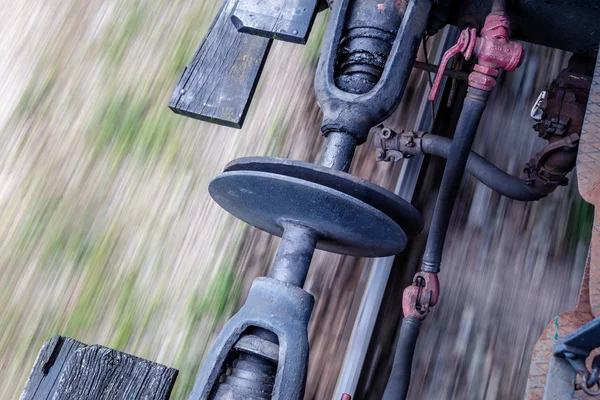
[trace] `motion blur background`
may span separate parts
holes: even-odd
[[[254,277],[266,274],[278,241],[232,218],[209,199],[207,184],[233,158],[248,155],[272,155],[314,161],[320,152],[319,115],[312,84],[327,13],[320,13],[307,47],[275,42],[243,131],[217,127],[173,114],[166,106],[181,72],[205,34],[220,4],[216,0],[6,0],[0,11],[0,301],[0,385],[3,399],[18,398],[39,348],[48,337],[60,334],[91,344],[102,344],[180,369],[173,399],[185,399],[203,356],[222,323],[237,309]],[[573,184],[532,205],[506,200],[468,177],[464,180],[441,275],[443,298],[424,326],[416,359],[416,376],[411,398],[521,398],[533,344],[552,315],[573,307],[589,243],[591,208],[580,200]],[[478,135],[476,150],[512,173],[518,173],[525,162],[544,144],[532,131],[528,111],[538,94],[567,63],[568,54],[528,45],[525,64],[502,83],[492,99]],[[364,260],[316,252],[307,288],[317,299],[311,327],[311,360],[306,399],[330,399],[349,335],[355,290],[361,285]],[[358,152],[352,172],[393,189],[399,166],[376,164],[370,143]],[[414,71],[403,105],[391,122],[393,128],[411,128],[410,119],[422,94],[423,73]],[[362,390],[364,396],[385,379],[386,363],[374,369]],[[418,207],[429,217],[435,192],[421,194]],[[398,309],[399,302],[386,305]]]

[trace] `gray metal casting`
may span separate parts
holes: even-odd
[[[406,234],[396,222],[379,210],[357,199],[332,188],[297,178],[277,174],[254,171],[232,171],[223,173],[212,180],[209,187],[210,194],[219,205],[236,217],[262,230],[278,236],[282,236],[285,223],[289,222],[309,228],[317,234],[317,248],[336,253],[366,257],[388,256],[399,253],[404,249],[407,239]]]
[[[315,78],[315,88],[318,102],[324,115],[322,129],[324,134],[331,132],[343,132],[353,136],[359,144],[364,143],[370,129],[384,120],[395,110],[401,99],[416,56],[417,51],[426,26],[431,6],[431,0],[410,0],[392,45],[380,78],[371,90],[364,93],[352,93],[337,86],[336,81],[338,72],[337,65],[340,41],[344,38],[345,20],[349,7],[355,3],[350,0],[335,0],[327,32],[323,42],[321,56]]]
[[[355,147],[364,141],[364,137],[351,134],[354,127],[366,118],[376,122],[369,126],[362,124],[361,131],[365,137],[372,126],[397,106],[402,93],[394,93],[393,97],[383,98],[368,106],[368,116],[357,109],[351,118],[340,118],[340,130],[323,129],[327,139],[320,166],[288,160],[266,158],[231,162],[224,172],[211,181],[209,191],[214,200],[233,215],[258,228],[282,237],[270,277],[256,280],[243,307],[226,325],[203,364],[190,399],[228,399],[271,398],[279,400],[300,400],[304,392],[308,353],[307,326],[312,308],[313,297],[302,289],[315,248],[357,256],[386,256],[396,254],[404,249],[407,239],[406,231],[418,234],[422,228],[422,218],[411,205],[392,193],[346,173],[351,163]],[[398,28],[399,37],[389,43],[390,57],[384,60],[385,69],[376,78],[375,95],[380,96],[405,86],[425,24],[430,4],[428,0],[410,0],[403,23]],[[230,350],[246,338],[248,328],[261,328],[260,332],[273,332],[277,337],[279,352],[276,379],[270,393],[269,376],[262,376],[256,384],[236,379],[236,362],[231,357],[241,357]],[[372,21],[372,29],[392,27],[394,33],[405,12],[397,1],[385,0],[385,4],[392,7],[382,19]],[[362,44],[366,46],[363,50],[378,51],[387,45],[371,39],[352,43],[354,51],[359,51]],[[329,25],[328,37],[334,37],[347,23],[338,16],[339,25]],[[358,91],[352,84],[360,84],[361,79],[346,79],[345,90]],[[351,2],[358,10],[366,4],[377,7],[373,0]],[[354,10],[348,24],[356,23],[365,15]],[[340,0],[333,3],[338,10],[347,8],[349,1]],[[338,77],[357,70],[336,71]],[[356,102],[363,104],[374,102],[367,97]],[[353,58],[353,54],[343,54],[336,51],[336,56]],[[365,67],[353,59],[353,68]],[[335,85],[336,78],[332,74],[330,83]],[[324,71],[320,68],[315,82]],[[407,51],[405,42],[412,42]]]
[[[596,318],[555,344],[554,351],[554,355],[563,357],[568,353],[572,354],[578,357],[586,357],[595,349],[600,347],[600,318]]]
[[[576,387],[576,381],[578,374],[581,375],[581,380],[580,385],[589,395],[597,395],[597,393],[592,393],[585,384],[590,376],[585,361],[593,350],[600,348],[600,318],[596,318],[591,321],[582,327],[556,343],[554,347],[554,354],[550,364],[544,392],[544,400],[564,398],[572,398]],[[592,366],[597,368],[597,360],[593,361]],[[594,382],[590,384],[593,386],[598,382]]]
[[[276,334],[279,342],[279,360],[272,397],[274,399],[302,399],[305,385],[309,350],[307,329],[314,303],[314,297],[299,287],[271,278],[261,277],[254,281],[244,305],[225,325],[216,340],[211,350],[206,357],[199,372],[197,380],[188,400],[202,400],[211,399],[210,395],[221,372],[221,368],[235,343],[249,327],[259,327]]]
[[[570,364],[565,358],[554,356],[550,361],[544,392],[543,400],[572,399],[575,391],[576,372]]]
[[[384,213],[402,227],[408,237],[412,238],[420,234],[423,228],[423,220],[419,212],[405,199],[369,181],[341,171],[337,171],[320,165],[301,161],[274,157],[244,157],[235,160],[226,165],[224,172],[241,171],[255,171],[271,173],[299,179],[328,187],[359,200]]]

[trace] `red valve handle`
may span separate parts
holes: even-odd
[[[468,28],[462,31],[456,44],[446,51],[444,54],[430,92],[429,101],[434,101],[436,97],[445,70],[450,59],[456,55],[462,53],[467,61],[472,55],[476,40],[476,28]]]

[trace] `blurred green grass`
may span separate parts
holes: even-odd
[[[210,126],[174,114],[166,107],[174,86],[215,16],[220,2],[181,0],[169,1],[111,0],[28,2],[18,4],[30,14],[12,22],[14,30],[23,36],[26,52],[14,52],[13,58],[25,66],[13,91],[21,95],[7,106],[12,110],[1,130],[3,155],[0,171],[8,196],[0,197],[0,217],[4,222],[0,231],[0,308],[0,358],[3,365],[0,380],[6,399],[18,397],[39,348],[46,339],[59,333],[89,343],[98,343],[167,364],[181,371],[172,398],[184,398],[191,388],[200,362],[215,333],[238,305],[243,289],[238,266],[241,248],[249,228],[217,209],[206,193],[207,182],[234,156],[253,154],[283,155],[289,148],[287,134],[303,116],[296,111],[312,100],[290,94],[287,106],[272,104],[250,119],[242,137],[232,130]],[[298,60],[297,83],[309,88],[327,18],[322,12],[307,47],[289,46],[290,60]],[[37,29],[26,30],[30,23]]]

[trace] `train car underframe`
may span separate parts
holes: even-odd
[[[348,173],[356,147],[366,142],[371,131],[378,161],[394,161],[427,154],[447,159],[420,269],[402,295],[403,316],[393,365],[383,399],[406,399],[410,382],[412,360],[421,323],[439,301],[442,253],[459,186],[465,171],[500,194],[519,201],[541,201],[558,187],[569,183],[565,176],[576,166],[580,195],[596,207],[590,252],[576,310],[559,315],[543,333],[534,351],[526,399],[562,399],[600,395],[600,278],[600,58],[596,58],[600,36],[600,5],[597,1],[551,2],[535,0],[328,0],[225,0],[214,24],[178,83],[169,106],[181,115],[241,128],[273,39],[305,44],[316,14],[329,6],[331,13],[315,78],[315,92],[323,114],[322,133],[327,139],[319,164],[272,157],[247,157],[232,161],[209,185],[209,193],[218,204],[242,221],[282,238],[269,276],[256,279],[243,306],[224,327],[203,363],[189,400],[260,399],[292,400],[304,397],[309,352],[308,327],[315,298],[303,288],[315,249],[362,257],[387,257],[403,252],[409,239],[422,233],[424,222],[417,208],[398,195]],[[542,94],[532,110],[536,132],[549,143],[524,166],[524,178],[513,177],[471,150],[479,123],[500,74],[512,72],[526,56],[520,40],[574,52],[569,64]],[[400,104],[412,67],[438,70],[428,99],[434,103],[445,84],[462,78],[468,85],[464,98],[453,98],[461,110],[452,139],[416,129],[396,132],[382,124]],[[29,396],[32,387],[49,387],[45,395],[73,393],[73,385],[49,384],[66,380],[62,374],[75,372],[77,350],[63,357],[66,366],[60,374],[45,374],[38,362],[59,359],[66,346],[45,346],[25,390],[24,398],[37,399],[41,392]],[[448,24],[462,29],[455,44],[446,50],[438,66],[414,62],[424,34],[432,35]],[[163,380],[162,398],[167,399],[173,378]],[[345,393],[340,398],[349,400],[354,393]]]

